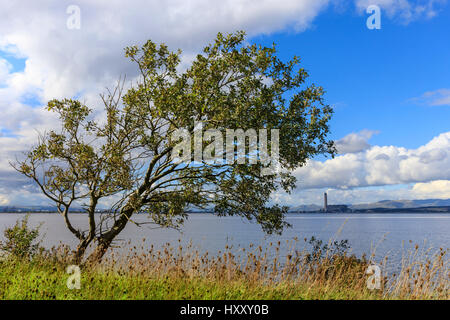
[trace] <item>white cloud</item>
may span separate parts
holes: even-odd
[[[341,139],[336,141],[336,148],[338,152],[342,154],[347,153],[354,153],[362,151],[370,148],[370,144],[368,144],[368,140],[375,134],[379,133],[378,131],[362,130],[362,131],[355,133],[348,134],[348,135]]]
[[[34,85],[42,89],[42,99],[47,100],[54,97],[68,96],[91,89],[95,92],[124,73],[133,74],[135,68],[123,58],[123,48],[129,45],[140,44],[148,39],[166,43],[175,49],[180,47],[188,51],[194,51],[212,39],[218,31],[231,32],[240,29],[247,30],[250,35],[279,31],[288,26],[292,26],[299,30],[306,29],[319,12],[328,4],[328,0],[256,1],[239,1],[233,0],[214,2],[204,0],[196,1],[171,0],[166,2],[156,1],[135,1],[131,3],[120,1],[77,1],[81,13],[81,29],[69,30],[66,26],[66,21],[69,16],[65,11],[72,1],[49,1],[21,1],[2,8],[0,15],[0,30],[2,30],[2,48],[8,50],[14,50],[27,59],[27,64],[23,75],[17,75],[16,81]]]
[[[450,106],[450,89],[443,88],[434,91],[430,91],[426,92],[421,96],[416,98],[411,99],[411,101],[430,106]]]
[[[0,205],[7,205],[9,202],[8,198],[0,194]]]
[[[9,75],[10,71],[12,68],[11,64],[6,60],[0,58],[0,85],[2,85],[6,80]]]
[[[299,31],[308,27],[321,10],[327,6],[329,0],[251,1],[230,0],[218,2],[202,0],[195,1],[175,0],[165,2],[139,0],[128,4],[118,0],[106,1],[77,1],[81,13],[81,29],[69,30],[65,25],[70,15],[65,10],[73,1],[38,1],[11,2],[3,6],[0,12],[0,49],[26,59],[25,71],[9,74],[10,67],[4,58],[0,60],[0,82],[7,82],[0,89],[0,111],[3,115],[6,109],[20,109],[19,105],[12,106],[13,102],[21,101],[25,97],[33,96],[41,100],[43,104],[50,99],[80,95],[91,103],[99,92],[116,81],[121,75],[126,74],[130,80],[137,72],[135,66],[124,58],[123,48],[129,45],[141,44],[150,39],[157,42],[164,42],[174,49],[181,48],[185,50],[184,58],[189,59],[201,47],[213,39],[217,32],[231,32],[241,29],[246,30],[250,36],[278,31],[290,26]],[[17,121],[7,120],[3,117],[0,121],[0,127],[17,130]],[[26,116],[27,112],[20,112],[21,117]]]
[[[439,135],[423,146],[416,149],[409,149],[392,146],[374,146],[361,152],[344,154],[323,162],[310,160],[306,166],[298,169],[295,174],[298,179],[298,189],[325,188],[347,189],[351,188],[427,182],[435,180],[450,179],[450,131]]]
[[[438,4],[444,4],[447,0],[356,0],[355,2],[357,9],[361,12],[365,11],[370,5],[378,5],[382,10],[382,15],[384,11],[389,18],[399,19],[401,21],[406,24],[418,19],[423,18],[427,19],[432,18],[438,14],[439,8]]]
[[[450,199],[450,180],[438,180],[425,183],[416,183],[412,189],[412,193],[419,199],[437,198],[444,199]]]

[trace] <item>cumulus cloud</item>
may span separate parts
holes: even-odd
[[[0,11],[0,29],[2,33],[1,47],[27,58],[27,63],[23,75],[17,75],[16,81],[24,84],[37,86],[42,89],[41,96],[45,101],[51,98],[76,94],[91,89],[95,90],[114,80],[122,73],[132,74],[136,71],[123,57],[123,48],[129,45],[140,44],[149,39],[159,42],[165,42],[174,49],[181,47],[189,52],[196,50],[207,41],[211,40],[218,31],[231,32],[240,29],[247,30],[250,35],[275,32],[291,25],[299,31],[305,29],[322,9],[327,5],[328,0],[256,1],[241,1],[231,0],[212,3],[206,0],[192,1],[175,0],[166,2],[141,0],[126,4],[122,1],[78,1],[81,20],[80,29],[68,29],[66,23],[70,15],[65,12],[72,1],[48,1],[23,1],[9,4]]]
[[[378,134],[380,132],[376,131],[366,130],[362,130],[362,131],[355,133],[348,134],[348,135],[341,139],[336,141],[336,148],[338,152],[342,154],[347,153],[354,153],[362,151],[370,148],[368,141],[374,134]]]
[[[437,180],[450,179],[450,132],[445,132],[434,138],[426,144],[416,149],[409,149],[392,146],[374,146],[361,152],[344,154],[323,162],[310,160],[305,167],[300,168],[295,172],[298,182],[298,189],[323,188],[328,187],[340,189],[347,189],[361,187],[390,185],[426,182]]]
[[[135,66],[124,58],[123,48],[129,45],[141,44],[150,39],[157,42],[164,42],[174,49],[181,48],[185,50],[184,58],[190,60],[199,49],[213,38],[217,32],[230,32],[243,29],[251,35],[275,32],[289,26],[299,31],[307,28],[320,11],[328,5],[328,0],[248,1],[229,0],[218,2],[212,2],[204,0],[192,1],[173,0],[168,2],[138,0],[131,3],[116,0],[108,1],[78,1],[81,20],[80,29],[67,29],[67,19],[71,17],[66,11],[73,1],[57,1],[45,0],[40,2],[32,1],[9,2],[3,5],[0,14],[0,49],[16,57],[26,59],[25,68],[22,72],[10,73],[11,67],[5,59],[0,59],[0,111],[5,116],[0,119],[0,127],[13,130],[17,129],[30,112],[26,112],[26,106],[16,102],[28,97],[33,97],[42,104],[53,98],[77,96],[95,104],[98,92],[111,85],[122,75],[126,74],[130,80],[138,73]]]
[[[435,198],[450,199],[450,180],[437,180],[425,183],[416,183],[412,189],[412,193],[419,199]]]

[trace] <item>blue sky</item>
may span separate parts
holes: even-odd
[[[76,97],[95,107],[98,103],[98,94],[124,74],[131,80],[137,71],[123,56],[123,47],[134,44],[141,44],[148,39],[167,43],[171,49],[183,48],[183,63],[188,63],[193,56],[219,32],[247,31],[249,41],[269,46],[275,41],[280,57],[287,60],[296,55],[301,57],[303,66],[310,74],[310,81],[325,88],[326,102],[334,107],[335,113],[331,121],[331,138],[336,140],[340,154],[334,159],[317,158],[293,173],[300,180],[293,194],[274,194],[274,201],[292,205],[322,203],[323,192],[328,191],[330,203],[355,203],[394,199],[450,198],[450,40],[450,2],[445,0],[295,0],[237,1],[175,0],[167,2],[135,0],[129,5],[119,1],[78,1],[81,22],[79,29],[70,29],[67,24],[71,16],[66,11],[72,1],[26,0],[4,7],[0,14],[0,150],[0,204],[47,204],[36,188],[13,171],[8,162],[34,143],[37,133],[53,127],[56,122],[44,109],[46,101],[55,98]],[[381,8],[381,29],[369,30],[365,23],[369,15],[364,10],[373,3]]]
[[[287,59],[294,54],[301,56],[304,67],[310,72],[310,79],[325,88],[328,103],[335,105],[335,115],[331,123],[333,138],[338,139],[352,131],[367,129],[381,131],[370,140],[374,144],[403,146],[407,148],[416,148],[424,144],[437,135],[449,129],[450,111],[449,106],[432,106],[412,100],[428,92],[450,86],[450,10],[447,6],[436,17],[407,24],[397,22],[382,16],[382,29],[369,30],[365,24],[368,14],[359,15],[351,12],[338,13],[335,9],[329,8],[316,19],[311,28],[301,33],[284,32],[255,38],[255,42],[276,43],[281,55]]]
[[[12,73],[16,72],[20,72],[24,71],[25,68],[26,58],[22,58],[18,57],[11,53],[0,50],[0,57],[6,60],[10,64]]]

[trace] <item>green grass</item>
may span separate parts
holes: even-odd
[[[45,263],[17,261],[3,261],[0,265],[0,299],[132,299],[155,299],[159,300],[176,299],[269,299],[281,300],[292,299],[376,299],[379,295],[367,291],[363,292],[353,291],[346,288],[339,290],[335,288],[317,287],[311,287],[285,282],[265,284],[261,281],[221,281],[201,278],[199,277],[187,278],[171,275],[160,277],[141,275],[122,274],[118,272],[96,270],[92,271],[81,270],[81,289],[67,289],[66,282],[69,276],[63,267]]]
[[[159,251],[151,249],[146,252],[130,250],[130,254],[116,258],[112,255],[96,266],[81,267],[81,289],[68,289],[66,284],[70,275],[65,272],[71,257],[64,251],[41,254],[32,259],[24,258],[5,257],[0,260],[0,299],[176,299],[220,299],[272,299],[276,300],[301,299],[449,299],[449,269],[444,250],[435,255],[433,260],[423,262],[407,262],[399,274],[383,278],[383,288],[379,290],[368,290],[366,284],[367,276],[365,272],[369,263],[363,258],[359,259],[342,253],[330,257],[316,252],[317,259],[313,259],[310,252],[297,253],[297,257],[289,256],[281,263],[276,259],[266,259],[268,253],[260,247],[254,247],[244,252],[244,256],[234,256],[230,247],[215,257],[190,250],[193,248],[172,248],[168,246]],[[275,253],[280,251],[275,246]]]

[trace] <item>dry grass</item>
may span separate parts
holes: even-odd
[[[198,251],[192,245],[182,246],[180,242],[177,246],[165,245],[159,250],[144,245],[131,248],[125,256],[112,252],[100,265],[82,267],[82,290],[68,290],[65,285],[68,276],[64,269],[70,262],[69,250],[63,246],[29,262],[7,259],[1,262],[0,271],[0,297],[4,299],[159,299],[449,299],[450,272],[447,251],[442,248],[436,251],[415,249],[404,256],[400,272],[396,274],[383,275],[380,290],[368,290],[366,269],[373,262],[373,256],[359,258],[348,254],[345,243],[330,243],[325,246],[316,240],[311,241],[312,250],[296,250],[298,239],[285,243],[289,247],[287,255],[281,256],[281,242],[271,243],[265,247],[252,245],[247,248],[227,247],[216,255]],[[388,258],[376,263],[384,270]]]

